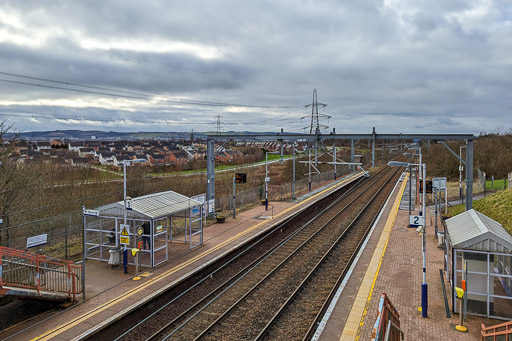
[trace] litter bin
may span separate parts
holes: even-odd
[[[111,268],[120,265],[120,254],[121,250],[119,249],[110,249],[109,252],[109,259],[108,264],[112,265],[111,266]]]
[[[444,246],[445,232],[438,231],[438,248],[443,248]]]

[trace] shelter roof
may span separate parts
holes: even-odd
[[[155,219],[168,216],[175,216],[195,206],[202,206],[200,202],[173,191],[166,191],[164,192],[156,193],[138,197],[131,199],[132,206],[132,210],[127,210],[127,216],[130,218],[151,219]],[[100,212],[100,216],[117,216],[122,217],[124,214],[124,201],[120,201],[118,202],[102,206],[96,209]]]
[[[500,252],[512,252],[512,236],[503,228],[501,224],[473,209],[472,209],[446,220],[446,225],[451,242],[453,247],[460,248]]]

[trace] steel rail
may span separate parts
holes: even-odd
[[[115,338],[116,341],[121,339],[146,322],[181,297],[189,292],[194,288],[244,255],[266,239],[273,235],[271,234],[280,229],[300,212],[298,212],[280,224],[276,226],[262,239],[255,241],[245,249],[245,250],[225,264],[214,271],[206,275],[198,282],[184,291],[178,296],[174,298],[148,316],[141,320],[124,332]],[[325,209],[321,211],[323,212],[337,204],[366,183],[374,178],[371,178],[361,178],[356,180],[351,188],[337,198]],[[153,340],[166,329],[192,310],[196,308],[200,303],[204,303],[205,299],[203,299],[175,318],[149,337],[147,340]],[[309,224],[314,219],[312,219],[284,240],[286,241],[298,233]],[[232,281],[235,275],[213,290],[212,293],[219,290],[223,286]],[[239,272],[240,273],[258,261],[258,258]],[[274,248],[278,247],[283,242],[279,242]],[[374,176],[378,175],[382,171],[378,171]],[[206,298],[212,295],[210,294],[204,297]],[[260,258],[265,257],[264,253]],[[334,195],[337,191],[330,194]],[[268,253],[273,249],[269,249]]]
[[[298,247],[280,263],[269,273],[257,283],[247,292],[231,306],[221,315],[195,338],[194,340],[199,340],[215,327],[217,325],[247,297],[257,289],[265,282],[279,269],[283,266],[300,250],[307,244],[318,234],[322,231],[336,219],[344,210],[339,212],[321,227],[317,232],[305,241]],[[368,202],[361,211],[364,211],[376,196],[376,193]],[[350,203],[356,202],[357,199],[355,199]],[[362,214],[360,212],[357,217],[358,217]],[[351,227],[348,227],[346,231],[343,234]],[[375,180],[372,185],[376,183]]]
[[[163,336],[161,334],[172,325],[175,324],[189,314],[200,305],[205,304],[202,308],[170,334],[166,335],[161,339],[166,340],[182,327],[187,322],[210,304],[218,297],[244,276],[260,263],[272,255],[277,250],[294,237],[312,224],[316,220],[325,213],[330,210],[356,191],[359,190],[365,185],[372,186],[380,177],[381,171],[369,179],[364,179],[362,182],[351,188],[345,193],[334,201],[327,207],[303,225],[284,240],[277,244],[223,283],[218,286],[209,294],[178,316],[157,331],[145,340],[154,340],[159,339]],[[344,211],[353,203],[357,200],[357,197],[348,203],[337,213],[333,219]],[[207,304],[204,303],[213,296],[214,298]],[[216,293],[222,290],[222,291],[218,296]],[[228,284],[229,288],[225,288]],[[276,227],[277,229],[281,227]]]
[[[341,283],[345,277],[349,269],[361,247],[369,233],[372,226],[377,218],[378,214],[376,214],[369,225],[363,236],[359,242],[356,248],[347,264],[344,268],[342,272],[338,277],[335,284],[332,288],[328,296],[312,322],[303,340],[307,340],[311,339],[318,326],[318,323],[324,315],[329,305],[337,291]],[[382,202],[382,204],[378,211],[380,212],[383,208],[385,204],[387,199]],[[390,192],[387,197],[389,197],[392,193]],[[394,173],[398,172],[398,170]]]
[[[204,302],[209,298],[213,296],[224,286],[231,282],[235,281],[235,277],[240,275],[240,273],[244,273],[244,275],[254,268],[256,263],[260,263],[267,258],[274,252],[307,227],[311,226],[318,218],[328,211],[332,209],[344,199],[357,191],[364,192],[377,181],[378,181],[384,172],[381,170],[370,178],[366,178],[338,198],[314,217],[304,224],[296,231],[291,235],[268,251],[250,264],[242,270],[219,286],[202,300],[161,328],[149,338],[146,340],[153,340],[161,338],[163,331],[173,324],[176,324],[178,320],[182,319],[200,304],[205,304]],[[359,198],[357,196],[348,203],[336,214],[334,218],[344,211]],[[184,326],[185,323],[195,316],[194,315],[176,329],[172,331],[172,333],[165,336],[163,340],[167,339]],[[204,309],[218,297],[215,297],[200,310]],[[322,227],[317,228],[321,229]]]
[[[255,339],[261,341],[271,327],[282,314],[287,307],[288,307],[311,278],[317,271],[330,255],[339,245],[345,238],[348,233],[349,233],[356,223],[366,212],[368,208],[374,201],[393,177],[398,170],[395,170],[388,180],[384,183],[358,214],[352,221],[347,228],[337,239],[307,275],[283,304]],[[340,277],[343,277],[346,271],[351,264],[356,254],[363,242],[369,230],[367,227],[366,231],[356,247],[349,260],[345,266]]]

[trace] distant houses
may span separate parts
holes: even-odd
[[[93,164],[119,167],[124,161],[137,159],[136,163],[152,166],[174,166],[181,169],[193,161],[206,160],[206,144],[199,141],[192,143],[188,141],[184,142],[152,140],[124,141],[101,141],[97,140],[83,141],[71,141],[55,139],[50,141],[30,141],[18,140],[12,149],[13,153],[12,157],[17,159],[18,163],[51,162],[57,165],[76,167],[86,167]],[[219,162],[231,163],[244,161],[247,156],[241,150],[248,146],[252,146],[258,149],[264,147],[248,142],[233,149],[224,149],[217,152],[215,159]]]

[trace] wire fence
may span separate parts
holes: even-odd
[[[28,249],[28,238],[41,235],[46,235],[46,244],[38,247],[31,248],[29,251],[61,259],[80,259],[82,254],[82,237],[83,223],[82,210],[17,224],[11,222],[10,226],[1,226],[0,230],[2,237],[0,245],[22,250]],[[238,185],[236,193],[236,204],[237,210],[243,210],[258,204],[265,198],[265,188],[263,184],[250,188],[244,188],[245,185]],[[291,199],[293,195],[292,182],[278,184],[268,184],[268,198],[272,201],[281,201]],[[215,207],[222,211],[232,210],[233,201],[232,194],[216,197]],[[333,179],[333,171],[311,175],[312,189]],[[296,196],[308,191],[308,177],[295,181],[295,192]],[[348,173],[348,169],[344,171],[338,171],[340,177]]]
[[[237,209],[253,206],[253,205],[263,203],[265,199],[265,187],[264,184],[259,186],[247,189],[243,189],[243,184],[240,189],[236,188],[235,202],[235,206]],[[291,181],[287,183],[279,184],[274,184],[270,183],[268,186],[268,201],[282,201],[292,199],[293,195],[293,185]],[[311,187],[314,188],[333,179],[334,175],[332,170],[326,172],[312,175],[311,180]],[[233,194],[231,196],[216,198],[216,206],[220,212],[233,209]],[[303,178],[295,182],[295,196],[298,197],[303,193],[309,191],[309,178]],[[343,176],[351,172],[348,169],[340,172],[342,173],[337,172],[337,176]]]

